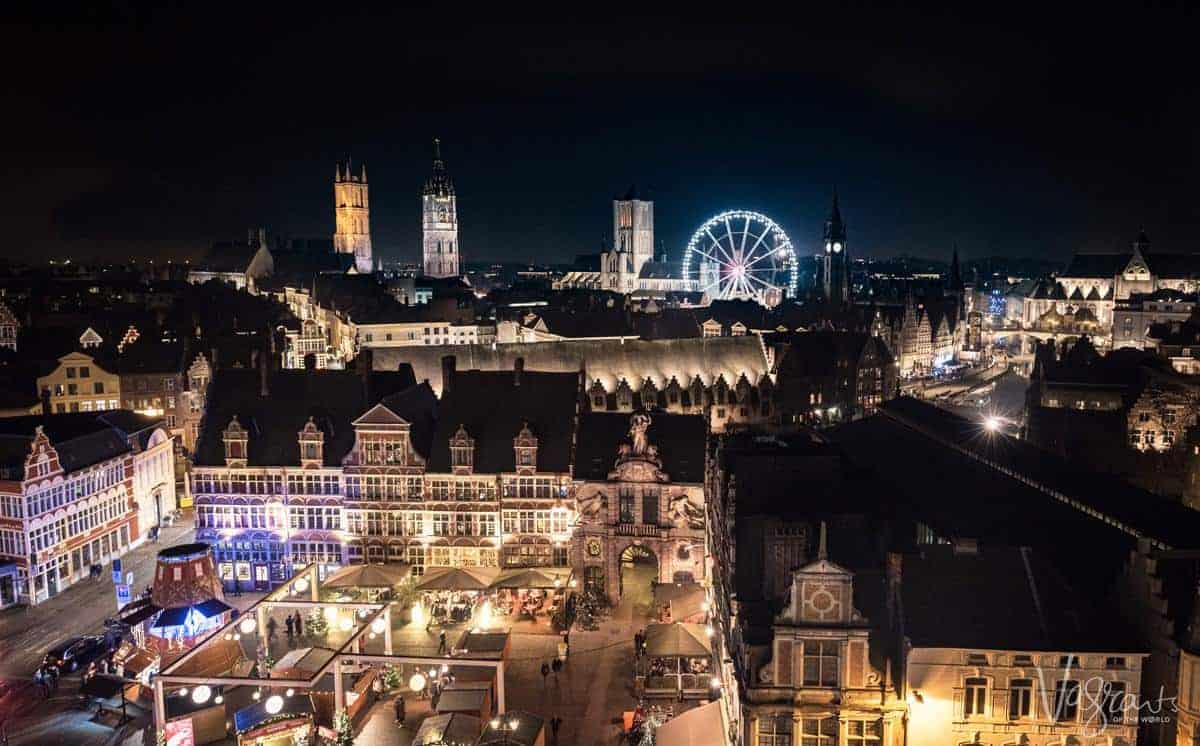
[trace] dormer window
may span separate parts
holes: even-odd
[[[323,456],[324,434],[316,425],[311,415],[305,426],[298,434],[300,455],[300,463],[303,468],[319,468],[323,463]]]
[[[235,414],[223,434],[223,438],[225,449],[225,457],[226,465],[230,467],[246,467],[248,446],[248,436],[247,432],[240,423]]]
[[[536,471],[537,463],[538,439],[534,436],[526,422],[518,435],[514,440],[515,461],[517,473],[532,473]]]
[[[473,470],[474,439],[469,436],[464,426],[460,425],[454,436],[449,441],[452,471],[456,474],[471,474]]]

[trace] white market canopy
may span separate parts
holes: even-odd
[[[647,626],[645,647],[647,655],[657,657],[683,657],[696,658],[710,656],[712,650],[705,626],[697,624],[673,623],[669,624],[651,624]]]

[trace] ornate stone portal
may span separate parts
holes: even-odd
[[[634,565],[656,564],[656,582],[701,581],[704,576],[704,521],[703,484],[675,482],[664,467],[664,455],[651,440],[653,418],[683,417],[688,415],[638,412],[630,416],[627,441],[617,445],[614,465],[603,480],[585,480],[577,485],[575,497],[581,523],[573,538],[572,561],[585,587],[599,588],[614,605],[630,591],[625,582],[644,582],[644,574],[629,575]],[[663,443],[666,448],[698,447],[694,444]],[[693,458],[702,463],[704,455],[702,442]]]

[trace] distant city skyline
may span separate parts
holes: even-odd
[[[458,190],[462,260],[567,262],[608,242],[610,201],[634,183],[656,203],[656,249],[677,262],[690,233],[709,216],[727,209],[760,210],[784,227],[800,254],[817,253],[831,192],[841,193],[851,255],[947,257],[956,243],[965,259],[989,255],[1068,257],[1075,250],[1122,250],[1144,226],[1157,248],[1189,250],[1200,221],[1196,199],[1195,81],[1186,75],[1190,9],[1127,14],[1042,12],[1033,27],[1020,18],[912,18],[910,11],[864,11],[846,19],[819,10],[794,23],[783,17],[736,24],[645,17],[636,23],[448,22],[436,9],[389,17],[330,10],[324,19],[249,13],[236,24],[175,11],[139,10],[76,24],[46,24],[20,32],[2,53],[27,73],[15,79],[7,140],[23,144],[7,162],[0,216],[9,228],[7,256],[16,261],[68,255],[183,257],[215,240],[242,236],[252,225],[303,237],[333,235],[332,165],[349,157],[370,168],[374,254],[388,260],[420,260],[420,190],[430,171],[432,138],[439,136]],[[21,57],[37,53],[43,65],[20,65]]]

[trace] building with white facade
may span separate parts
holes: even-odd
[[[440,140],[434,139],[434,151],[433,170],[426,182],[422,194],[422,233],[423,271],[425,276],[439,278],[461,275],[461,258],[459,242],[456,195],[453,183],[446,170],[440,151]]]
[[[125,410],[93,414],[70,414],[0,419],[0,433],[12,446],[0,467],[0,560],[16,565],[15,597],[21,602],[36,605],[89,577],[93,566],[104,566],[142,541],[164,511],[175,508],[172,446],[170,436],[157,419],[143,418]]]

